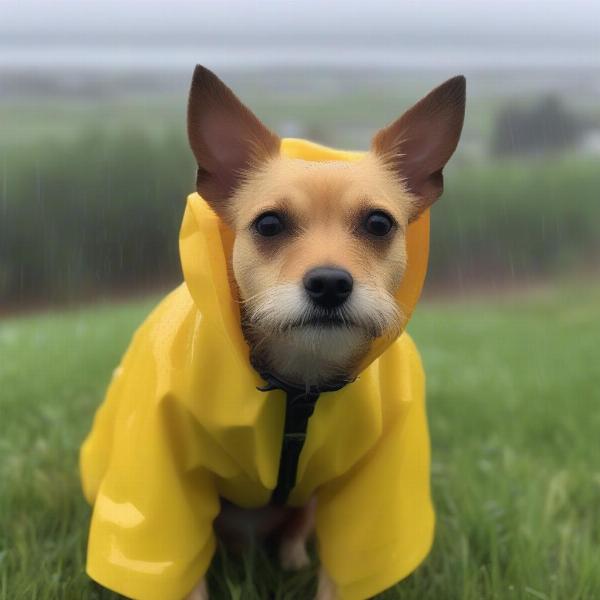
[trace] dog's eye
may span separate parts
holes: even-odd
[[[270,237],[274,236],[282,232],[284,228],[282,220],[276,213],[269,212],[261,215],[256,219],[254,225],[256,230],[261,236]]]
[[[381,237],[387,235],[391,230],[394,224],[393,219],[388,215],[382,211],[374,211],[368,215],[365,221],[365,228],[367,232],[375,236]]]

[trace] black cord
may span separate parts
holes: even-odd
[[[285,504],[296,482],[298,462],[301,451],[305,442],[308,422],[314,411],[317,400],[322,392],[337,391],[354,380],[347,380],[337,383],[320,386],[303,386],[283,380],[270,373],[260,373],[261,377],[268,383],[256,389],[267,392],[278,388],[286,393],[286,409],[284,430],[280,458],[277,484],[272,494],[271,503],[278,505]]]

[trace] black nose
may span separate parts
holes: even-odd
[[[325,308],[334,308],[339,306],[350,296],[353,286],[353,279],[350,273],[344,269],[333,267],[319,267],[311,270],[306,273],[303,279],[304,286],[308,294],[316,304]]]

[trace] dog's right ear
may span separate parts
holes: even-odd
[[[187,124],[189,141],[198,165],[197,178],[197,191],[219,215],[223,216],[226,210],[228,198],[242,182],[247,171],[269,157],[279,153],[280,141],[235,95],[214,73],[199,64],[195,69],[189,95]]]

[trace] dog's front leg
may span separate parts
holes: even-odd
[[[336,586],[325,570],[323,566],[321,566],[319,572],[317,590],[315,600],[336,600],[337,596]]]
[[[313,497],[306,506],[294,509],[290,520],[287,524],[283,532],[281,544],[279,551],[280,563],[283,568],[287,570],[299,570],[306,567],[310,564],[310,559],[306,548],[308,539],[313,533],[315,521],[316,502],[316,498]]]
[[[204,579],[203,577],[186,598],[185,600],[209,600],[209,595],[208,590],[205,577]]]

